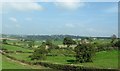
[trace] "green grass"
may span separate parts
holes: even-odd
[[[2,56],[2,69],[50,69],[39,65],[32,65],[24,64],[24,65],[21,63],[17,61],[12,61],[14,60],[9,59],[5,56]]]
[[[92,41],[100,44],[110,43],[111,41],[111,39],[102,39],[104,40],[100,39],[99,39]]]
[[[43,41],[42,40],[40,41],[35,41],[35,45],[40,46],[41,45]]]
[[[113,68],[117,69],[118,67],[118,51],[114,50],[109,51],[105,51],[97,52],[93,59],[93,62],[83,63],[75,64],[71,62],[68,62],[68,60],[75,60],[75,57],[69,57],[61,55],[60,54],[67,54],[65,53],[70,54],[75,54],[73,53],[72,53],[68,51],[69,52],[62,50],[52,50],[51,53],[54,54],[59,54],[58,56],[47,56],[47,59],[43,61],[45,61],[49,62],[54,63],[69,64],[80,65],[87,67],[106,68]],[[18,54],[12,53],[10,53],[8,54],[18,59],[22,60],[31,61],[30,58],[27,57],[32,54],[28,53],[16,53]],[[7,45],[3,45],[3,48],[5,48],[9,50],[14,51],[19,50],[24,51],[26,52],[31,51],[33,51],[26,48],[23,48],[15,46]],[[101,44],[106,43],[110,43],[110,40],[108,39],[104,39],[106,40],[96,40],[92,42],[96,42]],[[60,41],[53,41],[53,43],[58,45],[59,43],[59,45],[63,43]],[[34,43],[37,45],[40,45],[41,43],[41,41],[39,41]]]
[[[54,43],[52,44],[58,45],[62,45],[63,44],[63,40],[57,40],[52,42]]]
[[[2,56],[2,69],[29,69],[30,67],[25,66],[16,62],[12,61],[11,61],[8,59],[6,58],[8,57]]]
[[[9,53],[8,55],[9,55],[16,58],[20,60],[31,61],[31,60],[28,56],[33,54],[29,53],[15,53],[17,54],[13,53]]]
[[[2,54],[0,52],[0,70],[2,70]]]
[[[46,62],[57,63],[63,64],[67,64],[70,63],[66,61],[69,60],[75,60],[75,58],[73,57],[61,56],[47,56],[47,59],[45,60]]]
[[[4,48],[11,51],[19,51],[28,52],[32,52],[34,51],[29,49],[16,46],[8,45],[2,44],[2,47],[0,48]]]
[[[81,65],[87,67],[92,67],[96,68],[94,67],[99,68],[113,68],[117,69],[118,67],[118,51],[112,50],[114,51],[104,51],[96,53],[96,54],[93,59],[93,62],[83,63],[76,64],[72,63],[75,65]],[[46,61],[51,62],[61,63],[63,64],[67,64],[71,63],[66,61],[68,60],[75,60],[75,58],[73,57],[59,56],[53,56],[55,57],[48,56]]]
[[[81,67],[81,65],[87,67],[102,68],[113,68],[117,69],[118,67],[118,51],[114,50],[110,51],[103,51],[96,53],[96,54],[93,59],[93,62],[83,63],[75,64],[71,62],[68,62],[68,60],[75,60],[75,57],[70,57],[60,55],[62,56],[59,55],[57,56],[47,56],[47,59],[45,60],[44,61],[52,63],[68,64],[80,65]],[[31,61],[30,58],[27,57],[31,54],[25,53],[19,53],[17,54],[9,54],[12,56],[18,59],[29,61]]]
[[[109,68],[119,69],[118,68],[118,51],[113,51],[115,50],[111,51],[106,51],[98,52],[94,58],[93,59],[93,63],[83,63],[79,64],[84,66],[91,67],[89,66],[93,67],[106,68],[104,69]]]

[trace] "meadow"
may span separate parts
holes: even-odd
[[[74,63],[75,59],[76,59],[75,56],[75,52],[70,49],[69,50],[67,49],[52,49],[51,52],[48,53],[45,60],[30,60],[32,59],[28,56],[32,55],[32,51],[33,52],[35,48],[25,48],[25,45],[23,48],[23,44],[25,43],[19,43],[22,44],[18,46],[14,45],[2,44],[2,47],[1,45],[0,49],[4,49],[3,48],[8,50],[11,51],[15,51],[12,53],[6,53],[6,54],[19,60],[23,60],[29,62],[42,62],[40,61],[56,64],[72,65],[79,66],[90,67],[94,68],[103,69],[118,69],[118,50],[108,50],[96,52],[94,56],[93,57],[93,62],[79,63]],[[37,66],[39,65],[34,66],[28,65],[23,65],[18,62],[13,61],[9,59],[3,55],[2,56],[2,65],[3,63],[2,68],[5,69],[31,69],[29,68],[34,69],[42,69],[47,67],[41,66]],[[92,43],[94,42],[102,44],[102,43],[106,44],[104,43],[109,43],[110,41],[109,39],[101,40],[100,39],[98,40],[92,41]],[[62,41],[58,41],[56,42],[54,41],[53,43],[58,45],[60,42],[60,45],[62,45]],[[35,41],[35,45],[41,45],[42,41],[37,41],[36,43]],[[11,42],[9,39],[10,44],[15,41],[12,40]],[[23,51],[21,52],[15,52],[17,51]]]

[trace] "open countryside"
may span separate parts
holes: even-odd
[[[0,11],[0,13],[2,21],[0,24],[2,27],[2,31],[0,34],[0,55],[1,53],[0,62],[2,71],[10,71],[8,70],[17,71],[71,71],[91,71],[89,70],[96,71],[107,71],[115,71],[119,70],[119,55],[120,51],[117,49],[120,48],[120,34],[118,30],[118,3],[116,2],[74,2],[78,0],[63,0],[66,2],[62,2],[59,0],[55,0],[55,2],[49,2],[45,1],[41,2],[37,2],[32,0],[27,0],[30,2],[26,2],[26,0],[24,0],[20,0],[24,2],[4,2],[0,8],[3,8],[1,13]],[[11,1],[15,1],[17,0],[13,0]]]

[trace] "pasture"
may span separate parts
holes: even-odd
[[[6,54],[19,60],[24,60],[28,62],[40,62],[42,61],[50,63],[59,64],[65,64],[79,66],[90,67],[104,69],[118,69],[118,51],[116,50],[108,50],[104,51],[96,52],[94,57],[93,58],[93,62],[79,63],[75,63],[75,52],[71,49],[52,49],[47,55],[45,60],[30,60],[32,59],[28,56],[32,55],[32,53],[32,51],[33,53],[35,48],[25,48],[25,45],[23,48],[23,44],[25,43],[20,43],[20,45],[18,46],[14,45],[2,44],[2,46],[0,48],[3,49],[3,48],[8,50],[10,51],[14,51],[14,53],[6,53]],[[30,68],[32,69],[35,68],[33,69],[38,69],[47,68],[45,67],[39,66],[23,65],[18,62],[13,61],[9,59],[3,55],[2,60],[3,60],[2,63],[3,64],[2,67],[4,69],[30,69]],[[101,40],[100,39],[92,41],[93,44],[94,42],[102,44],[102,43],[106,44],[104,43],[109,43],[110,41],[109,39]],[[58,45],[62,45],[62,41],[61,40],[56,42],[54,41],[53,43]],[[42,44],[42,41],[36,41],[35,43],[35,47],[37,44],[37,46]],[[8,42],[9,44],[10,42],[10,44],[14,42],[13,40]],[[21,51],[26,53],[20,53],[15,51]],[[31,52],[31,53],[27,53],[27,52]],[[18,42],[17,44],[19,44]]]

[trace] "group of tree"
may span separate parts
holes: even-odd
[[[76,54],[75,56],[76,58],[76,62],[81,62],[79,63],[88,62],[92,62],[92,57],[94,56],[95,52],[95,50],[93,44],[91,43],[86,42],[86,40],[89,40],[87,41],[92,42],[92,39],[90,38],[86,39],[85,41],[84,39],[77,43],[76,41],[69,37],[65,37],[63,40],[63,44],[68,46],[66,47],[68,48],[72,45],[77,45],[74,50]],[[31,58],[32,60],[37,59],[37,60],[41,59],[45,59],[46,58],[46,54],[49,52],[51,51],[49,50],[56,48],[60,48],[58,46],[53,44],[51,40],[46,40],[46,42],[43,42],[41,46],[38,47],[40,48],[37,48],[34,52],[32,56],[31,54]],[[114,34],[111,39],[111,43],[114,43],[116,39],[116,37]],[[120,47],[120,40],[116,42],[115,45],[115,46]],[[47,46],[50,48],[46,49],[46,47]]]
[[[114,42],[117,38],[117,37],[114,33],[111,37],[111,41],[112,45]]]
[[[119,38],[117,42],[115,42],[114,46],[115,46],[119,48],[120,48],[120,40]]]
[[[87,62],[92,62],[92,57],[94,56],[95,52],[94,48],[91,44],[91,43],[82,42],[85,41],[83,39],[81,43],[80,43],[75,47],[75,51],[76,53],[75,58],[76,56],[76,62],[82,63]]]
[[[30,56],[31,60],[36,60],[34,59],[38,60],[42,60],[46,59],[46,56],[48,52],[50,52],[51,49],[55,49],[60,48],[58,46],[53,44],[51,40],[47,40],[40,45],[42,46],[40,46],[34,50],[33,54]],[[48,48],[46,50],[46,45]]]
[[[76,40],[75,42],[72,38],[68,37],[65,37],[63,41],[63,44],[66,45],[68,46],[66,47],[70,47],[70,45],[72,45],[76,44]]]
[[[29,48],[33,48],[35,44],[35,41],[32,40],[27,42]]]
[[[90,38],[82,39],[81,41],[77,42],[71,38],[69,37],[65,37],[63,41],[63,43],[65,46],[66,44],[69,49],[70,45],[77,45],[74,50],[76,54],[75,56],[76,58],[76,62],[80,63],[87,62],[92,62],[92,57],[94,56],[95,52],[95,50],[91,43],[88,43],[92,41],[92,39]]]
[[[3,39],[2,42],[4,44],[8,44],[7,41],[7,39]]]
[[[43,43],[40,47],[39,45],[39,48],[36,48],[33,53],[33,54],[29,56],[31,59],[32,60],[42,60],[46,59],[46,55],[48,52],[49,51],[44,48],[46,47]]]

